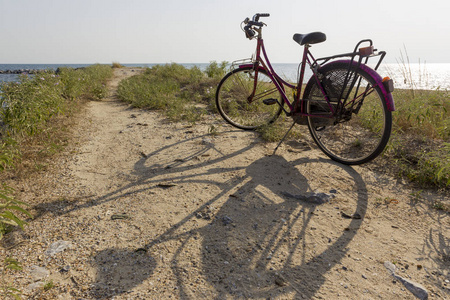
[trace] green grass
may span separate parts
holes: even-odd
[[[267,142],[279,142],[284,136],[292,125],[292,120],[288,118],[286,122],[286,118],[283,114],[272,124],[263,126],[257,129],[257,131],[262,139]],[[294,126],[286,138],[286,140],[292,139],[297,140],[301,139],[303,130],[307,130],[307,128],[303,126]]]
[[[107,96],[106,80],[112,77],[113,73],[111,66],[96,64],[83,69],[60,68],[60,75],[64,90],[63,96],[67,99],[76,99],[80,97],[88,98],[94,100],[99,100]]]
[[[224,72],[225,62],[220,65],[214,62],[207,67],[207,74],[196,67],[189,69],[177,64],[158,65],[151,68],[147,68],[143,73],[124,80],[119,84],[118,91],[119,98],[135,107],[163,111],[166,116],[172,121],[185,121],[193,123],[201,119],[202,116],[213,109],[214,96],[215,88]]]
[[[410,133],[435,139],[439,139],[448,141],[450,137],[450,91],[432,90],[396,90],[393,95],[395,100],[396,110],[394,117],[395,128],[398,133]]]
[[[119,63],[119,62],[113,62],[112,64],[112,68],[123,68],[124,66]]]
[[[14,271],[18,271],[22,270],[22,266],[21,263],[10,257],[7,257],[1,262],[2,266],[0,266],[0,295],[1,299],[9,299],[13,298],[18,300],[23,299],[19,296],[21,295],[21,291],[16,288],[12,285],[8,283],[4,280],[4,274],[9,270]]]
[[[53,288],[54,286],[55,288],[55,285],[53,281],[54,280],[50,280],[46,282],[45,283],[43,287],[43,290],[46,291],[47,291]]]
[[[0,86],[0,98],[3,104],[0,114],[5,127],[0,133],[3,141],[4,136],[14,136],[22,134],[32,135],[44,127],[46,123],[55,115],[64,113],[73,101],[82,97],[93,99],[100,99],[106,96],[106,80],[112,76],[111,66],[96,65],[82,69],[78,69],[60,68],[58,74],[51,71],[43,71],[36,74],[32,78],[24,75],[20,78],[20,82],[7,83]]]
[[[402,90],[398,90],[393,93],[397,111],[393,113],[393,132],[387,153],[393,158],[399,168],[401,176],[405,176],[414,182],[424,185],[430,185],[440,187],[450,187],[450,97],[449,91],[433,90]]]
[[[449,92],[440,90],[424,91],[411,89],[399,90],[394,91],[394,99],[396,106],[396,110],[393,114],[393,132],[384,157],[388,159],[388,163],[397,165],[398,173],[421,185],[446,188],[450,186],[450,114]],[[213,62],[202,73],[198,68],[188,69],[176,64],[156,66],[146,70],[143,74],[135,76],[124,81],[119,85],[119,97],[136,107],[160,110],[172,121],[188,121],[194,123],[200,119],[204,113],[217,113],[214,102],[215,90],[219,81],[225,72],[226,64]],[[291,121],[285,122],[283,117],[272,125],[263,127],[258,130],[263,140],[271,142],[278,142],[286,132]],[[303,127],[296,126],[287,139],[300,139]]]
[[[67,144],[67,140],[64,136],[66,129],[62,120],[65,120],[64,116],[73,113],[83,100],[88,99],[98,100],[107,95],[106,82],[112,75],[112,66],[100,65],[94,65],[80,69],[62,68],[55,72],[50,70],[38,72],[31,77],[25,75],[21,76],[19,82],[1,83],[0,88],[0,176],[2,182],[5,170],[15,170],[20,162],[31,157],[35,160],[32,167],[26,166],[22,168],[28,170],[41,170],[45,168],[45,164],[41,163],[42,159],[58,153]],[[26,204],[16,200],[11,196],[14,192],[8,187],[3,184],[0,188],[0,239],[10,226],[18,226],[23,227],[25,223],[22,218],[30,214],[23,208]]]
[[[9,231],[12,227],[17,226],[23,228],[26,223],[17,213],[21,213],[25,216],[32,217],[30,213],[23,208],[27,205],[25,203],[15,200],[11,195],[13,190],[4,184],[0,188],[0,240],[2,239],[3,235]]]
[[[414,81],[406,46],[398,62],[398,67],[402,74],[404,83],[410,88],[406,89],[398,89],[393,92],[396,110],[393,114],[393,131],[386,155],[395,162],[401,176],[405,176],[412,181],[424,186],[430,186],[447,189],[450,187],[450,91],[438,89],[432,90],[420,90],[416,88],[428,76],[426,69],[420,70],[418,82]]]

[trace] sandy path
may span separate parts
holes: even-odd
[[[429,208],[430,201],[450,201],[448,196],[423,191],[419,200],[414,197],[418,192],[386,176],[370,171],[368,166],[351,168],[332,162],[307,142],[283,144],[275,156],[268,156],[276,145],[262,143],[254,133],[239,131],[227,126],[215,115],[194,126],[169,123],[157,113],[130,108],[111,97],[101,102],[90,102],[77,128],[74,146],[52,174],[45,174],[47,183],[38,188],[24,182],[19,197],[34,204],[33,211],[37,216],[23,233],[16,232],[3,241],[0,254],[14,257],[23,262],[24,270],[13,278],[28,298],[97,299],[304,299],[414,299],[413,295],[398,281],[393,280],[384,265],[385,260],[395,263],[399,275],[422,285],[427,289],[431,298],[443,299],[450,298],[450,214]],[[321,204],[297,199],[289,196],[307,195],[312,192],[333,195],[331,201]],[[57,240],[70,242],[71,246],[64,251],[51,256],[44,253]],[[120,79],[135,74],[131,69],[120,69],[111,83],[112,95]],[[46,268],[48,275],[33,278],[32,266]],[[52,279],[55,286],[47,291],[35,287]],[[208,130],[212,124],[219,128],[217,135],[209,135]],[[345,218],[341,213],[358,214],[360,218]]]

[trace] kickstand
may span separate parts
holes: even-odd
[[[284,140],[290,132],[296,123],[295,120],[293,123],[286,133],[280,141],[274,150],[273,154],[271,155],[275,155],[276,152],[279,147],[283,142]]]

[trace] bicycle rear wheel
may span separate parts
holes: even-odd
[[[246,67],[233,70],[224,77],[219,84],[216,93],[216,105],[219,112],[224,119],[230,124],[238,128],[248,130],[253,130],[257,128],[274,122],[278,117],[282,110],[282,106],[277,103],[282,103],[281,96],[274,83],[264,70],[260,70],[256,73],[252,67]],[[255,84],[255,76],[257,76],[256,86]],[[252,97],[253,91],[255,92]]]
[[[353,165],[369,162],[378,156],[384,149],[389,139],[392,126],[392,113],[387,109],[386,100],[380,88],[373,77],[360,67],[352,66],[351,76],[345,80],[349,70],[349,62],[344,61],[327,64],[320,68],[321,82],[330,100],[331,104],[337,112],[334,118],[328,119],[313,117],[308,117],[308,126],[311,134],[318,147],[328,156],[334,160],[344,164]],[[330,113],[329,106],[316,82],[315,78],[311,78],[307,84],[303,98],[308,100],[306,104],[306,111],[310,114]],[[349,95],[345,105],[338,104],[345,95]]]

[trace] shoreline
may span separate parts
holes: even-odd
[[[450,90],[450,63],[436,63],[422,64],[412,63],[405,67],[394,63],[384,63],[378,71],[383,76],[390,76],[394,81],[394,85],[396,89],[409,90],[407,89],[432,91],[439,90]],[[65,67],[77,69],[92,65],[93,64],[0,64],[0,82],[8,82],[15,81],[15,77],[7,77],[22,74],[34,74],[42,70],[56,70],[61,67]],[[274,63],[273,66],[277,73],[291,82],[295,82],[297,77],[297,63]],[[138,68],[150,68],[157,65],[164,65],[164,63],[142,63],[138,64],[120,64],[125,67]],[[209,63],[176,63],[188,68],[196,66],[202,69]],[[307,80],[311,74],[310,71],[305,73]]]

